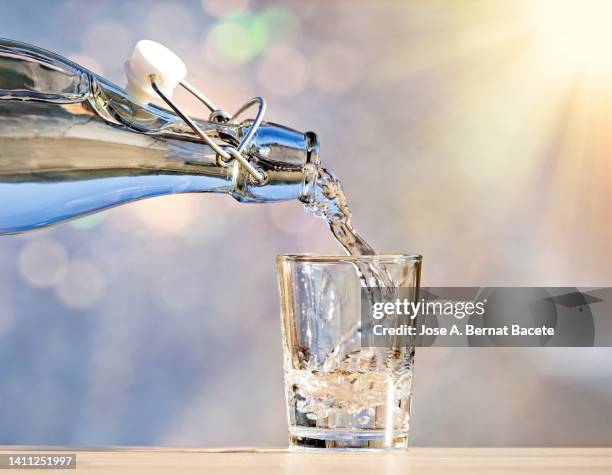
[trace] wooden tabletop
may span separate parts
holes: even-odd
[[[2,474],[46,473],[113,474],[119,475],[158,474],[180,475],[185,474],[263,474],[267,475],[284,474],[365,474],[372,475],[401,473],[406,475],[469,474],[510,474],[519,472],[523,474],[612,474],[612,448],[531,448],[485,449],[413,448],[405,451],[383,452],[294,452],[278,449],[204,449],[126,448],[92,449],[15,447],[0,447],[0,455],[42,453],[77,453],[77,470],[46,470],[40,471],[17,469],[0,470]]]

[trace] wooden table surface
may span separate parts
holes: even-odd
[[[612,448],[507,448],[497,449],[465,448],[413,448],[405,451],[383,452],[294,452],[278,449],[208,449],[120,448],[96,449],[9,447],[0,447],[0,455],[36,453],[77,453],[77,470],[34,470],[14,469],[0,470],[2,474],[46,473],[113,474],[121,475],[156,474],[172,475],[193,474],[263,474],[267,475],[284,474],[364,474],[373,475],[403,473],[408,475],[461,474],[557,474],[612,474]]]

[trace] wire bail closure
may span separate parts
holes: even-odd
[[[237,160],[241,166],[245,168],[255,184],[263,184],[267,178],[265,172],[255,167],[243,152],[250,143],[262,122],[266,107],[264,99],[260,97],[255,97],[243,105],[233,116],[218,107],[200,91],[185,80],[187,69],[185,65],[177,55],[163,45],[150,40],[141,40],[135,45],[131,56],[125,64],[125,69],[127,80],[126,93],[139,104],[144,105],[148,104],[156,94],[185,122],[202,141],[215,151],[217,164],[224,167],[230,166],[232,160]],[[210,110],[209,120],[218,123],[236,123],[236,118],[253,105],[258,104],[258,110],[253,122],[239,144],[237,148],[219,145],[202,130],[195,121],[185,114],[171,98],[173,91],[179,84],[194,96]]]
[[[261,124],[266,110],[265,100],[261,97],[255,97],[246,102],[237,112],[232,115],[219,108],[200,91],[185,80],[181,80],[178,84],[194,96],[210,110],[209,120],[218,123],[236,123],[236,119],[247,110],[253,106],[258,104],[258,109],[254,119],[246,134],[241,140],[237,148],[231,147],[222,147],[212,139],[198,126],[196,122],[181,110],[177,104],[166,95],[156,83],[154,74],[149,76],[152,89],[193,131],[205,143],[217,153],[217,165],[228,167],[234,159],[249,173],[253,181],[259,185],[265,183],[267,177],[263,171],[255,167],[243,153],[245,149],[250,143]]]

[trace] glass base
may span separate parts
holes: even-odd
[[[290,427],[289,440],[290,438],[290,448],[295,449],[329,449],[352,450],[369,450],[376,449],[380,450],[403,449],[407,448],[408,438],[408,431],[394,431],[389,434],[384,430],[352,429],[328,429],[297,427]]]

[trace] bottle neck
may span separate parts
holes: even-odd
[[[231,194],[241,202],[262,202],[297,199],[310,201],[317,176],[316,169],[319,163],[318,140],[314,132],[303,133],[284,126],[272,123],[262,123],[248,145],[242,153],[266,178],[258,184],[235,159],[227,165],[179,117],[168,111],[155,106],[142,107],[131,102],[123,91],[106,82],[94,82],[94,88],[97,92],[91,102],[93,106],[104,105],[96,109],[99,115],[107,120],[119,117],[122,124],[127,124],[132,130],[168,143],[170,155],[180,158],[192,154],[197,157],[200,164],[225,168],[228,177],[234,184]],[[196,119],[197,126],[222,147],[238,147],[252,125],[251,119],[240,123],[222,123]],[[104,100],[95,100],[96,96]]]

